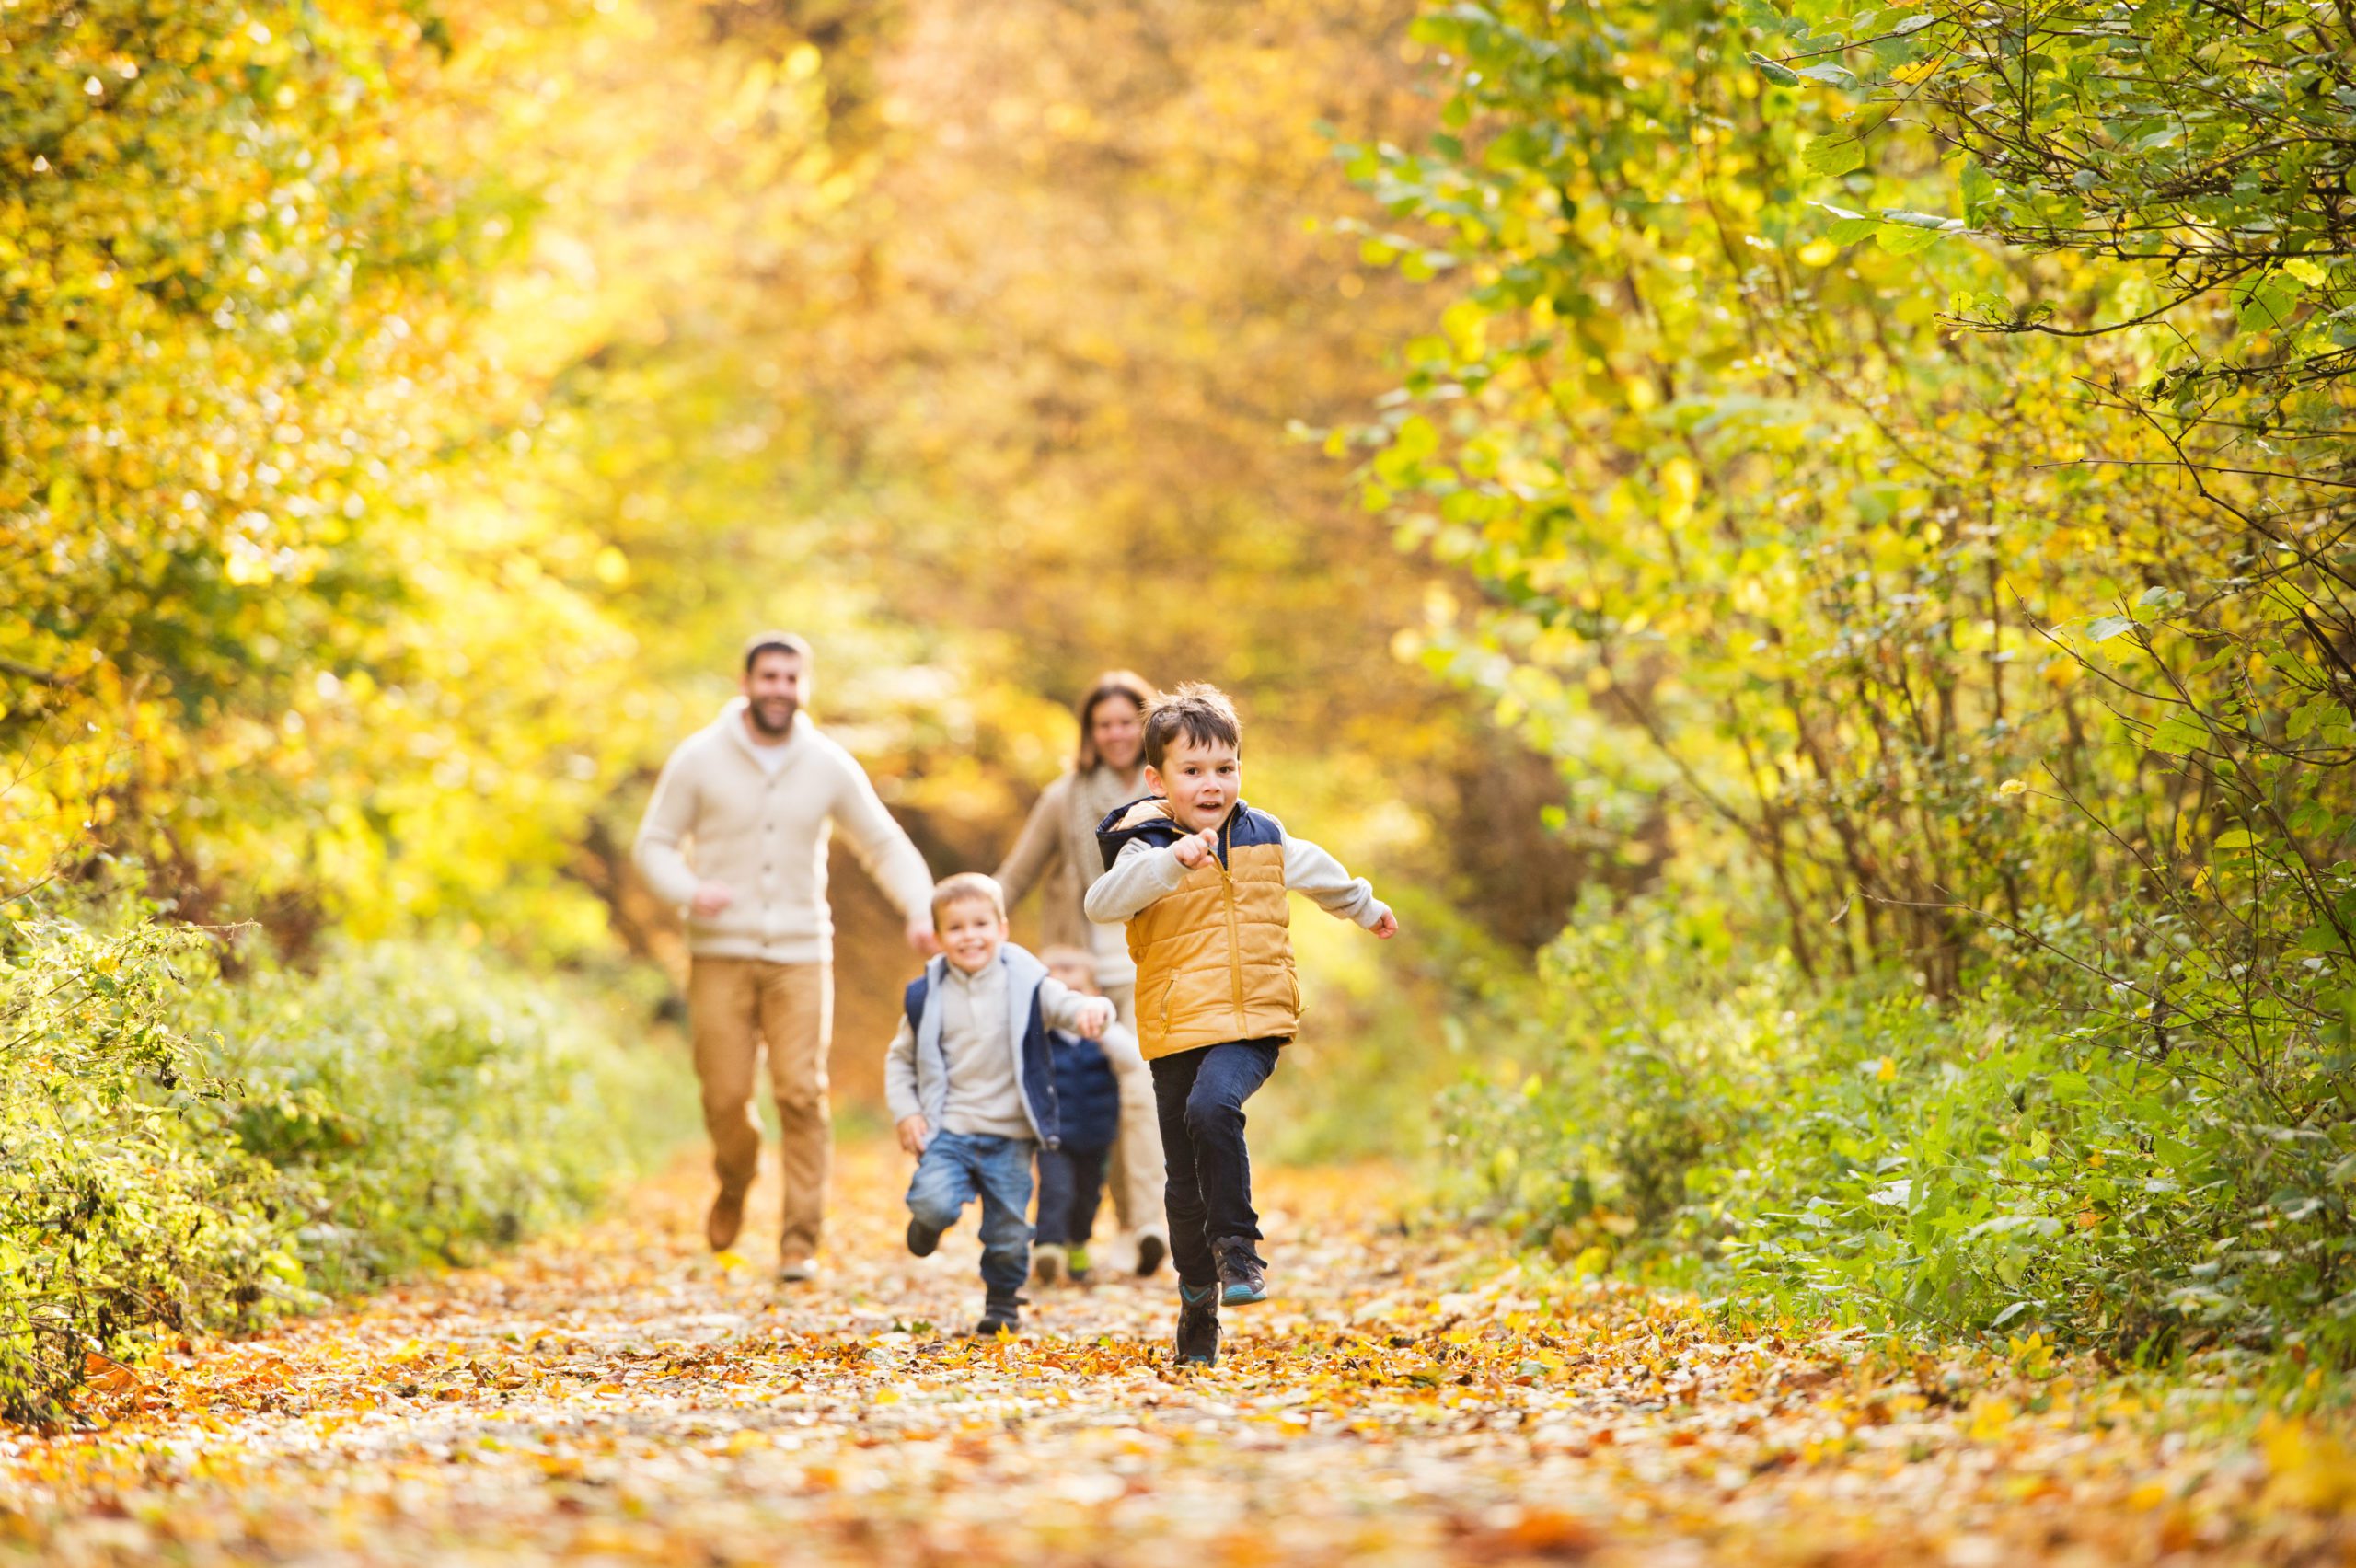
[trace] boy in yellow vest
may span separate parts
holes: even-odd
[[[1304,893],[1331,913],[1387,940],[1398,930],[1393,914],[1331,856],[1240,800],[1240,721],[1231,702],[1214,686],[1192,683],[1158,701],[1148,716],[1144,750],[1149,797],[1109,813],[1097,834],[1105,870],[1085,895],[1086,915],[1103,925],[1126,921],[1128,949],[1138,966],[1136,1005],[1139,1046],[1151,1069],[1167,1162],[1165,1205],[1182,1296],[1175,1352],[1179,1363],[1214,1364],[1219,1340],[1218,1308],[1266,1299],[1260,1231],[1252,1202],[1242,1104],[1268,1078],[1299,1023],[1301,1002],[1288,936],[1288,890]]]

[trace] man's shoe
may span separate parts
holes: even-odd
[[[1061,1283],[1066,1274],[1068,1259],[1066,1247],[1058,1244],[1038,1244],[1033,1248],[1032,1279],[1041,1286],[1052,1286]]]
[[[730,1250],[741,1232],[746,1195],[742,1193],[731,1193],[723,1189],[714,1198],[707,1216],[707,1238],[714,1252]]]
[[[1264,1302],[1267,1297],[1264,1272],[1265,1264],[1257,1255],[1251,1238],[1230,1238],[1214,1241],[1213,1248],[1219,1282],[1221,1301],[1224,1305],[1236,1306]]]
[[[1216,1366],[1219,1344],[1218,1286],[1207,1285],[1195,1289],[1180,1282],[1181,1309],[1176,1332],[1173,1361],[1176,1365]]]
[[[791,1257],[782,1261],[777,1274],[778,1280],[784,1284],[801,1284],[813,1282],[819,1276],[820,1269],[814,1259],[808,1257]]]
[[[1168,1246],[1165,1239],[1156,1234],[1148,1233],[1138,1238],[1136,1273],[1138,1277],[1149,1277],[1159,1272],[1168,1255]]]
[[[920,1258],[930,1256],[937,1250],[942,1232],[912,1217],[908,1223],[906,1234],[907,1246],[911,1254]]]

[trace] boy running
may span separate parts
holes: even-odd
[[[905,991],[902,1020],[887,1052],[885,1090],[902,1147],[918,1159],[907,1193],[907,1249],[918,1257],[930,1256],[969,1203],[979,1197],[985,1309],[975,1333],[988,1336],[1018,1330],[1032,1232],[1025,1216],[1033,1195],[1033,1156],[1061,1143],[1048,1033],[1060,1030],[1093,1040],[1114,1021],[1114,1006],[1103,998],[1076,995],[1049,975],[1039,960],[1010,940],[1002,891],[993,879],[962,872],[941,882],[931,895],[933,926],[942,951]]]
[[[1179,1363],[1215,1364],[1219,1339],[1218,1307],[1265,1300],[1265,1262],[1253,1244],[1263,1239],[1252,1203],[1242,1103],[1266,1080],[1299,1024],[1300,997],[1289,940],[1288,891],[1297,891],[1386,940],[1398,930],[1392,912],[1326,852],[1240,800],[1240,721],[1227,696],[1208,685],[1188,684],[1153,706],[1143,742],[1149,797],[1108,814],[1097,835],[1105,870],[1085,895],[1088,917],[1105,924],[1126,921],[1127,947],[1138,966],[1137,1013],[1140,1049],[1152,1072],[1168,1170],[1165,1201],[1182,1299],[1174,1349]]]

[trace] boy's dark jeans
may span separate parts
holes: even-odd
[[[1211,1242],[1230,1238],[1261,1239],[1256,1214],[1252,1205],[1243,1103],[1275,1071],[1283,1037],[1214,1044],[1156,1059],[1150,1063],[1167,1168],[1165,1200],[1172,1256],[1181,1283],[1199,1287],[1218,1282]]]
[[[1090,1239],[1102,1196],[1109,1147],[1076,1148],[1067,1146],[1038,1150],[1038,1206],[1035,1241],[1042,1245],[1085,1245]]]

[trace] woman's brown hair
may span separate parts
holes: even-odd
[[[1080,733],[1074,766],[1077,773],[1087,774],[1101,765],[1092,736],[1093,714],[1102,702],[1120,697],[1133,702],[1141,717],[1150,710],[1159,694],[1141,675],[1128,670],[1115,670],[1102,674],[1077,706]]]

